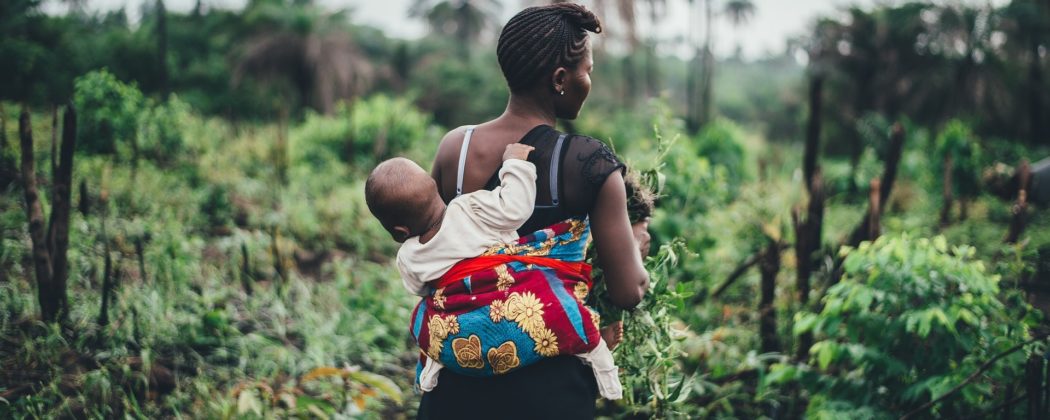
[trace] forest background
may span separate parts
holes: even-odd
[[[379,160],[401,154],[427,165],[444,131],[497,116],[508,97],[493,51],[503,14],[528,4],[493,0],[415,0],[406,18],[425,22],[428,36],[408,41],[351,21],[353,11],[333,11],[306,0],[252,0],[236,11],[213,7],[202,0],[186,13],[167,12],[163,0],[144,2],[131,23],[125,10],[92,12],[80,1],[63,2],[67,14],[48,14],[39,0],[9,0],[0,5],[0,398],[1,417],[412,417],[420,395],[411,388],[416,354],[406,326],[415,301],[402,290],[391,260],[396,247],[363,204],[363,178]],[[891,2],[834,9],[783,42],[783,50],[757,57],[714,53],[712,41],[734,35],[719,29],[747,22],[757,7],[748,0],[597,0],[584,2],[600,14],[607,30],[595,39],[594,88],[580,118],[559,127],[607,141],[657,196],[652,222],[651,292],[637,312],[602,311],[606,320],[625,319],[627,342],[616,351],[628,393],[624,401],[598,406],[607,417],[823,418],[978,417],[1044,418],[1050,414],[1045,314],[1050,302],[1050,215],[1033,190],[1032,163],[1050,155],[1050,90],[1045,79],[1050,45],[1050,1],[966,2]],[[698,20],[679,35],[645,31],[665,20],[672,7],[688,9]]]

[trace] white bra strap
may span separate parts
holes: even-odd
[[[468,148],[475,126],[468,126],[464,136],[459,156],[457,176],[456,187],[456,197],[460,196],[462,193],[462,189],[465,166]]]

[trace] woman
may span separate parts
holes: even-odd
[[[557,118],[575,119],[591,89],[590,74],[593,66],[587,32],[601,33],[597,17],[580,5],[563,3],[525,9],[513,17],[502,30],[496,51],[511,92],[506,111],[496,119],[475,126],[455,128],[442,139],[431,172],[446,203],[460,194],[497,186],[501,156],[507,144],[518,142],[535,147],[529,158],[538,167],[537,200],[533,215],[519,231],[522,236],[573,217],[588,220],[611,301],[624,309],[633,308],[641,301],[648,286],[648,276],[642,264],[642,255],[648,251],[647,221],[632,227],[628,218],[622,164],[606,146],[593,138],[574,135],[564,136],[553,128]],[[506,374],[489,377],[470,377],[443,370],[436,389],[423,395],[418,418],[593,418],[597,389],[592,371],[573,356],[552,357]]]

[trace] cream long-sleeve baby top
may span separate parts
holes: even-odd
[[[536,169],[533,163],[518,158],[504,161],[499,173],[500,185],[492,190],[480,190],[456,197],[448,205],[437,233],[427,243],[421,243],[418,236],[407,239],[399,249],[396,262],[405,287],[410,292],[419,296],[426,296],[429,292],[428,282],[437,280],[461,260],[477,257],[493,246],[503,243],[512,243],[518,239],[516,231],[531,217],[536,195]],[[603,339],[591,352],[576,355],[590,366],[595,373],[601,395],[609,400],[622,398],[622,389],[612,355]],[[424,391],[431,391],[436,385],[441,364],[429,358],[420,377],[420,388]]]

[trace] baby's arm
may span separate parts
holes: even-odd
[[[536,195],[536,169],[534,164],[525,160],[533,147],[517,143],[508,145],[503,157],[504,162],[499,174],[501,184],[492,191],[477,191],[470,194],[470,205],[476,218],[482,223],[495,229],[507,231],[517,229],[527,221],[532,214]]]

